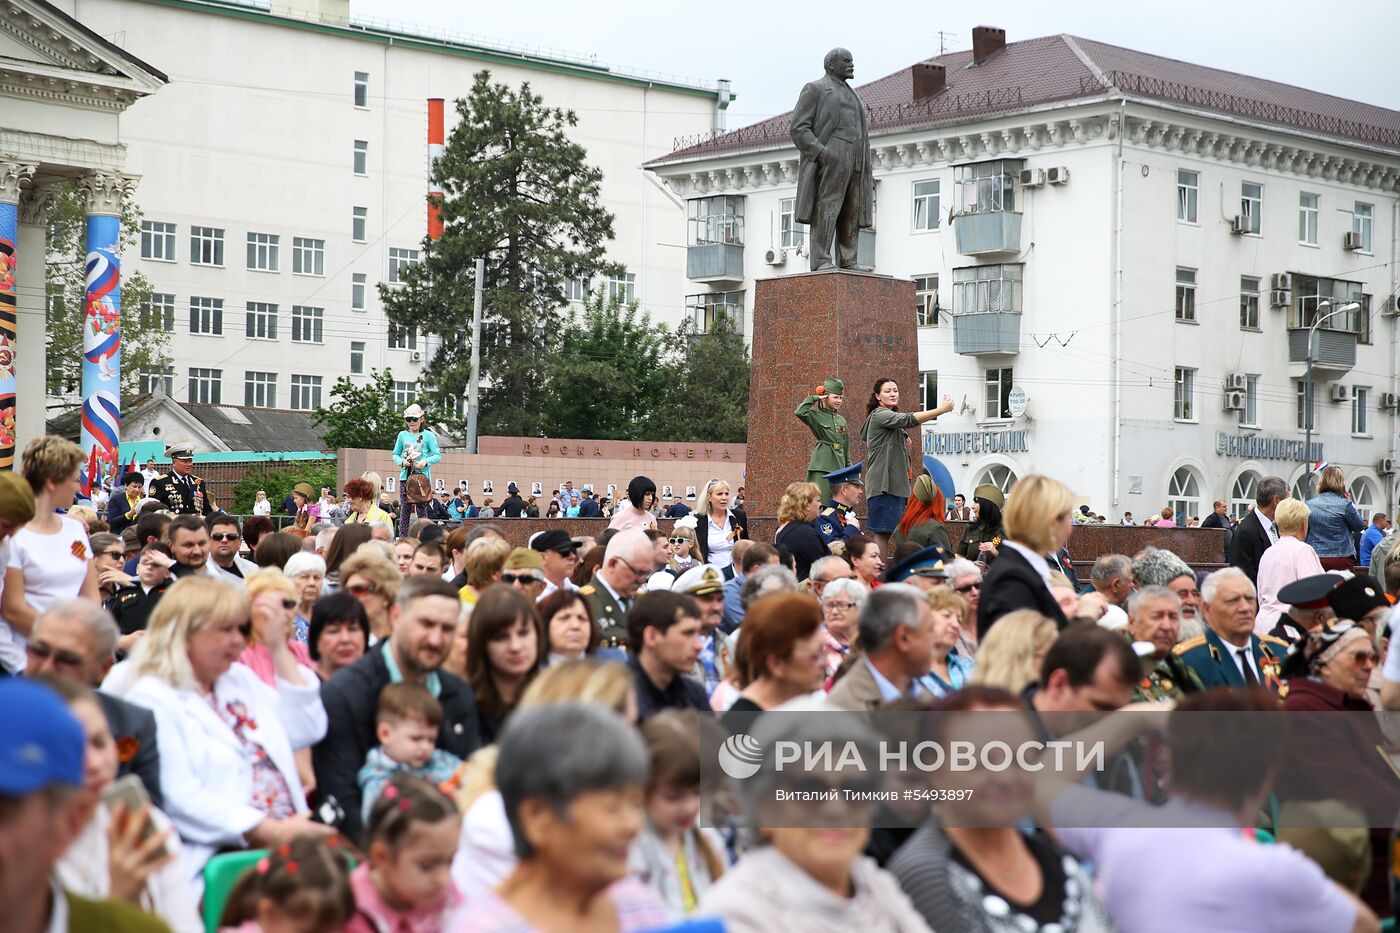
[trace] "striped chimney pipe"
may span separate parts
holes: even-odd
[[[445,138],[444,127],[444,98],[429,98],[427,102],[428,123],[427,134],[428,184],[427,229],[429,238],[433,240],[439,239],[444,229],[439,208],[432,197],[442,198],[443,192],[442,186],[433,179],[433,167],[436,160],[443,154]]]

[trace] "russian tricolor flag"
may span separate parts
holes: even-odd
[[[1313,463],[1311,472],[1315,474],[1321,472],[1331,465],[1330,463],[1324,460],[1319,460]]]

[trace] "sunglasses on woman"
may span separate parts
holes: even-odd
[[[370,583],[356,583],[346,587],[347,591],[356,597],[360,597],[372,594],[377,592],[377,585]]]
[[[669,543],[673,546],[679,546],[690,543],[690,539],[683,537],[673,537],[669,539]]]

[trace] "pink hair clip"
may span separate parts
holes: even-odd
[[[285,869],[289,874],[296,874],[299,868],[298,863],[294,860],[292,860],[287,862]]]
[[[399,788],[391,784],[385,787],[381,795],[385,798],[391,800],[399,796]]]
[[[256,863],[256,870],[258,874],[265,875],[270,871],[270,859],[265,856]]]
[[[410,806],[410,801],[406,799],[402,799],[398,801],[397,807],[400,812],[407,812]]]

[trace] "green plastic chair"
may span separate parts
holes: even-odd
[[[222,915],[231,891],[241,876],[267,854],[267,850],[249,850],[217,854],[208,860],[203,870],[204,890],[202,912],[206,933],[217,933]]]

